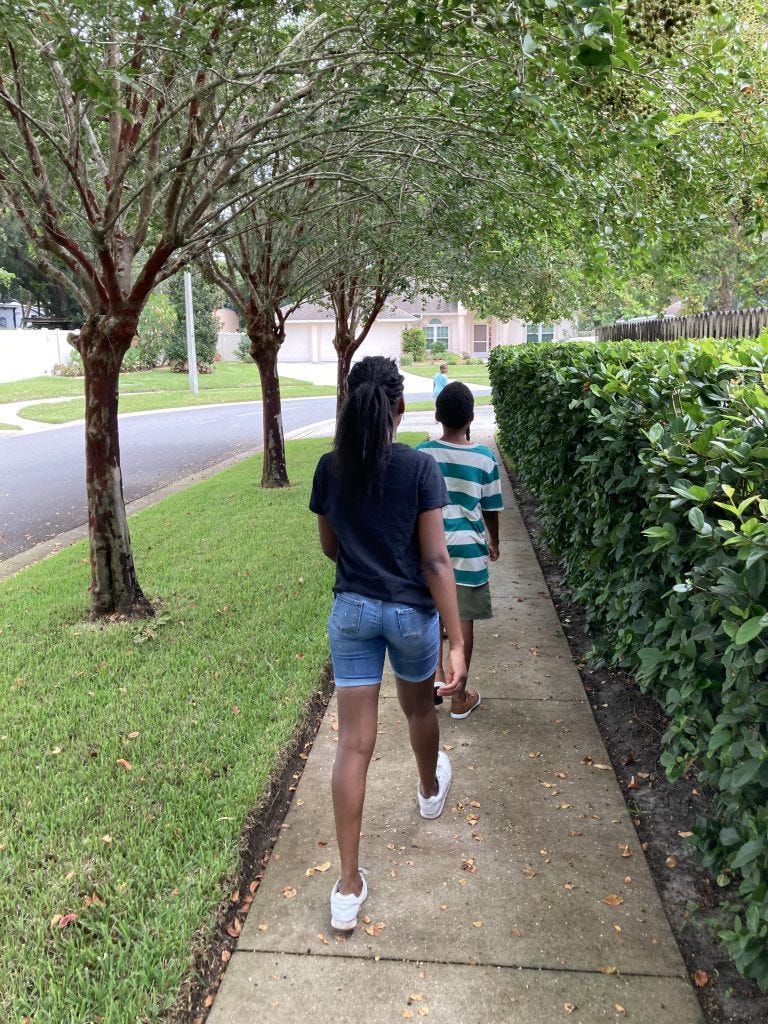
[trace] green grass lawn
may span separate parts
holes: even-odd
[[[423,400],[425,401],[411,402],[406,401],[406,411],[425,411],[434,410],[435,405],[434,400]],[[492,396],[488,395],[486,396],[475,396],[474,401],[474,406],[488,405],[492,404]]]
[[[70,378],[41,376],[20,381],[0,384],[0,404],[51,398],[79,397],[83,395],[83,378]],[[138,392],[176,392],[189,394],[189,382],[187,374],[172,373],[168,368],[161,368],[152,371],[120,374],[120,396]],[[254,364],[232,363],[216,363],[213,374],[200,374],[198,378],[200,392],[217,391],[234,388],[247,389],[259,389],[258,369]],[[285,383],[312,389],[313,385],[285,378]]]
[[[10,424],[0,423],[0,431],[16,431],[21,429],[18,424]]]
[[[196,397],[188,391],[177,390],[135,394],[121,392],[119,407],[120,413],[141,412],[179,408],[191,408],[221,403],[231,403],[262,400],[262,392],[259,386],[241,386],[219,389],[210,388],[200,391]],[[28,406],[19,411],[18,416],[37,422],[61,424],[76,421],[84,418],[85,403],[83,398]],[[289,378],[281,378],[281,398],[328,396],[335,395],[336,389],[332,386],[319,386]]]
[[[468,384],[473,384],[490,386],[487,364],[459,364],[448,366],[448,376],[450,380],[458,380]],[[439,363],[423,363],[410,365],[403,368],[406,372],[427,378],[432,379],[438,371]]]
[[[318,546],[315,518],[307,508],[312,471],[327,441],[300,441],[287,446],[291,489],[260,490],[260,455],[130,518],[139,582],[161,609],[155,621],[87,624],[89,570],[82,542],[0,584],[0,777],[3,781],[0,811],[0,1020],[20,1022],[26,1015],[37,1024],[127,1024],[154,1021],[172,1004],[190,967],[193,942],[211,935],[218,908],[239,865],[239,834],[297,728],[328,656],[325,627],[333,569]],[[78,916],[63,929],[52,920],[70,913]]]

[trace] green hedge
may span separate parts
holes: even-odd
[[[489,367],[501,445],[517,473],[538,496],[548,543],[565,559],[570,586],[585,607],[597,637],[595,652],[609,664],[630,668],[670,717],[661,761],[671,779],[693,772],[714,794],[714,817],[698,821],[694,839],[703,861],[732,896],[732,914],[719,932],[740,970],[768,989],[768,478],[768,340],[716,342],[569,344],[494,349]]]

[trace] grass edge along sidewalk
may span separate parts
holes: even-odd
[[[28,1016],[38,1024],[64,1024],[97,1019],[104,1024],[156,1019],[171,1007],[192,967],[193,944],[209,942],[239,866],[241,829],[266,789],[283,750],[294,740],[327,659],[324,610],[329,606],[332,568],[321,556],[307,502],[312,471],[328,440],[289,442],[292,488],[261,491],[253,458],[130,518],[139,579],[160,610],[154,621],[86,624],[87,551],[80,543],[0,584],[0,680],[5,692],[0,718],[0,763],[4,787],[0,817],[0,894],[5,913],[0,928],[0,1019],[18,1020]]]

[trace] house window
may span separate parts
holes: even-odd
[[[526,325],[526,342],[548,342],[553,340],[554,336],[554,324],[530,324]]]
[[[439,319],[433,318],[428,324],[424,325],[423,329],[425,333],[427,349],[430,351],[435,341],[439,341],[448,343],[448,327],[442,323]]]
[[[473,324],[473,354],[478,355],[483,355],[487,354],[488,348],[488,340],[489,328],[488,324]]]

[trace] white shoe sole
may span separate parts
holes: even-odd
[[[332,928],[338,931],[352,931],[356,928],[358,921],[357,916],[353,922],[339,922],[332,918],[331,919],[331,924]]]

